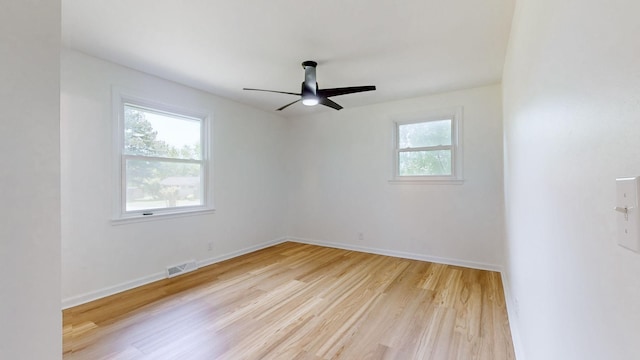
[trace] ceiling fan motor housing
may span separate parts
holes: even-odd
[[[318,89],[316,78],[316,69],[317,63],[313,61],[306,61],[302,63],[302,65],[305,71],[305,79],[303,84],[302,94],[304,99],[305,95],[310,96],[317,97],[317,87]]]

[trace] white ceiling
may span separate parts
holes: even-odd
[[[314,60],[318,62],[317,77],[320,88],[368,85],[377,85],[377,91],[331,98],[346,108],[500,82],[515,0],[327,0],[321,1],[267,0],[63,0],[63,43],[67,47],[263,109],[271,111],[297,98],[290,95],[242,91],[247,87],[299,92],[304,76],[301,61]],[[281,112],[286,117],[314,111],[336,111],[322,106],[308,108],[299,103]]]

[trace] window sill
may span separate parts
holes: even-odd
[[[180,212],[171,212],[161,213],[150,215],[140,215],[130,216],[119,218],[115,218],[111,220],[111,225],[122,225],[132,223],[145,222],[149,221],[164,220],[176,218],[210,214],[214,213],[216,209],[199,209],[201,210],[196,210]]]
[[[463,185],[465,179],[420,179],[412,178],[410,179],[393,179],[387,181],[392,185]]]

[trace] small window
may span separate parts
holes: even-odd
[[[208,156],[207,116],[194,114],[167,106],[119,95],[117,140],[118,148],[118,169],[119,177],[117,218],[131,218],[184,213],[211,209],[210,190],[207,182],[209,169]]]
[[[403,181],[458,182],[462,180],[462,145],[460,140],[461,126],[461,108],[454,111],[446,112],[440,115],[433,114],[420,118],[396,122],[395,127],[394,180]]]

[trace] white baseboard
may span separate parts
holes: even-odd
[[[154,282],[166,278],[166,271],[163,271],[123,283],[75,296],[68,298],[62,300],[62,310],[66,309],[115,294]]]
[[[143,277],[83,294],[67,298],[62,300],[62,310],[66,309],[112,295],[141,286],[166,278],[166,270]],[[202,267],[226,260],[281,243],[287,241],[287,238],[280,238],[259,244],[228,253],[215,257],[198,261],[198,267]]]
[[[525,360],[524,350],[519,330],[518,322],[518,318],[517,305],[514,298],[511,293],[508,277],[504,271],[502,271],[501,274],[504,291],[504,293],[507,310],[512,339],[515,355],[517,360]]]
[[[243,255],[259,250],[286,242],[288,238],[282,237],[283,238],[276,239],[269,241],[228,253],[215,257],[198,261],[198,267],[202,267],[210,265]]]
[[[294,237],[287,237],[289,241],[307,244],[329,247],[375,254],[430,262],[464,267],[498,272],[502,272],[502,266],[494,264],[490,264],[478,262],[454,259],[427,255],[404,252],[386,249],[375,248],[371,247],[359,246],[348,244],[323,241],[313,239]]]

